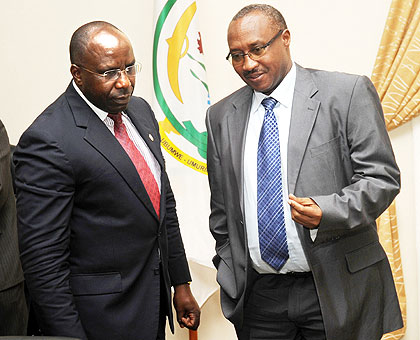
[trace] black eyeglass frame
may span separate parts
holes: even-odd
[[[257,60],[265,55],[265,52],[266,48],[270,46],[283,32],[287,30],[287,28],[284,28],[279,31],[274,37],[265,44],[261,46],[256,46],[246,53],[243,52],[239,53],[234,53],[236,57],[237,56],[241,56],[243,61],[234,63],[232,58],[232,54],[230,51],[226,57],[226,61],[227,60],[232,64],[239,65],[243,63],[246,55],[251,59],[253,60]],[[263,54],[259,56],[253,54],[252,51],[256,49],[260,49],[265,51],[264,52]],[[253,58],[258,57],[255,59]]]

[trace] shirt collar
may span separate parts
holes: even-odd
[[[251,112],[255,112],[261,104],[262,100],[268,97],[271,97],[277,100],[279,103],[289,109],[292,106],[294,89],[295,85],[296,77],[296,68],[295,63],[292,62],[292,66],[290,70],[279,85],[275,88],[273,92],[268,96],[261,92],[254,91],[254,96],[252,105]]]
[[[100,109],[90,102],[85,96],[75,83],[73,79],[72,84],[76,91],[87,104],[102,121],[105,121],[108,115],[108,113]]]

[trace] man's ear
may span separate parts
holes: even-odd
[[[290,45],[291,39],[291,35],[289,30],[287,29],[286,28],[281,37],[283,41],[283,44],[287,47],[291,46]]]
[[[77,65],[73,64],[72,64],[70,68],[70,71],[72,75],[73,79],[78,86],[81,87],[83,82],[82,81],[81,75],[81,71],[79,67]]]

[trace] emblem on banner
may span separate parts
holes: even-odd
[[[165,3],[158,16],[154,36],[153,61],[153,80],[156,99],[159,109],[155,110],[159,123],[163,149],[180,162],[192,169],[207,174],[206,156],[207,134],[205,127],[205,113],[210,104],[210,99],[208,87],[206,83],[206,70],[203,61],[203,50],[201,37],[196,20],[197,7],[195,1],[179,0],[170,0]]]

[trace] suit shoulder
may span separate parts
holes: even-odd
[[[252,89],[247,86],[244,86],[222,99],[209,107],[212,109],[218,109],[226,105],[230,105],[231,103],[235,102],[242,97],[247,94],[252,94]]]
[[[314,80],[317,84],[321,83],[322,84],[330,84],[330,87],[335,86],[340,88],[348,86],[353,88],[358,81],[366,82],[370,83],[371,81],[367,76],[348,73],[335,71],[330,71],[314,69],[304,69],[309,72]]]
[[[372,93],[376,93],[376,89],[370,79],[366,76],[341,72],[312,69],[308,69],[304,68],[301,72],[298,73],[297,77],[301,77],[300,80],[312,82],[317,90],[317,97],[322,100],[329,100],[332,98],[351,99],[355,93],[362,95],[367,92]]]
[[[232,106],[236,103],[241,103],[244,99],[248,98],[252,98],[252,90],[249,86],[244,86],[209,107],[208,114],[212,116],[217,115],[222,115],[230,110]]]
[[[132,96],[128,106],[126,110],[130,110],[136,114],[141,112],[142,116],[148,113],[155,119],[155,117],[152,109],[150,104],[143,98],[142,97]]]
[[[129,105],[133,105],[134,107],[138,107],[138,106],[142,107],[146,107],[150,109],[151,111],[151,107],[150,105],[144,98],[136,96],[132,96]]]
[[[141,112],[142,116],[143,115],[147,112],[154,119],[156,119],[155,116],[154,112],[151,106],[148,101],[141,97],[136,96],[132,96],[128,106],[127,109],[137,113]]]
[[[63,134],[67,135],[68,131],[67,130],[69,125],[61,123],[67,118],[65,112],[69,111],[70,109],[64,93],[63,93],[41,113],[35,119],[23,133],[21,138],[29,134],[49,134],[58,136]]]
[[[130,102],[129,107],[130,109],[130,105],[134,110],[147,110],[152,111],[152,109],[150,105],[144,98],[135,96],[132,96]]]

